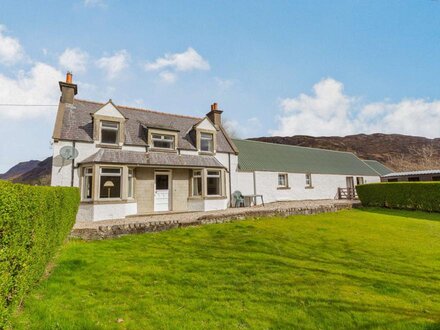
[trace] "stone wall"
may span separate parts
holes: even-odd
[[[285,217],[293,215],[310,215],[323,213],[336,212],[345,209],[350,209],[358,206],[358,204],[348,203],[340,203],[329,206],[294,207],[288,208],[282,207],[275,209],[266,209],[261,207],[252,209],[247,209],[242,212],[229,213],[229,212],[202,213],[198,216],[191,219],[179,220],[171,219],[167,220],[165,214],[163,220],[150,221],[130,223],[127,218],[127,223],[112,225],[105,225],[94,228],[75,228],[71,233],[71,237],[76,238],[80,238],[86,240],[97,240],[118,237],[123,235],[156,232],[168,230],[176,228],[209,224],[223,223],[250,218],[257,218],[275,216]],[[175,218],[175,214],[170,214],[171,217]]]

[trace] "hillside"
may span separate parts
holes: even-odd
[[[363,159],[371,159],[379,161],[395,171],[416,170],[440,168],[440,138],[432,139],[427,138],[395,134],[359,134],[342,137],[333,136],[331,137],[315,137],[298,135],[289,137],[279,137],[281,136],[252,138],[251,140],[262,141],[282,144],[321,148],[342,151],[349,151],[354,153],[359,157]]]
[[[16,165],[9,170],[5,174],[0,174],[0,179],[7,180],[17,183],[22,183],[34,185],[50,185],[51,175],[52,161],[52,157],[49,157],[42,161],[33,160],[26,162],[22,162]]]
[[[29,160],[31,161],[21,162],[11,168],[5,173],[4,174],[0,174],[0,179],[5,180],[12,180],[33,169],[41,162],[37,160]]]

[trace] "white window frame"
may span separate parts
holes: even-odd
[[[278,188],[287,188],[289,187],[288,182],[288,174],[286,173],[278,173],[277,180]],[[284,184],[280,184],[280,178],[283,177],[284,177]]]
[[[313,188],[312,180],[312,176],[311,173],[306,173],[305,176],[305,187],[308,188]]]
[[[192,175],[191,197],[202,197],[203,195],[203,179],[202,170],[193,170]],[[196,180],[194,179],[196,179],[200,180],[201,184],[201,188],[198,195],[194,194],[194,190],[196,185],[195,182]]]
[[[214,151],[214,133],[202,132],[200,132],[200,151],[202,152],[206,152],[213,153]],[[206,140],[204,141],[210,141],[208,150],[203,150],[202,147],[202,141]],[[207,137],[209,134],[210,138]]]
[[[135,192],[134,181],[134,169],[130,168],[128,169],[127,188],[127,196],[129,199],[133,199],[134,197]]]
[[[100,143],[102,144],[113,145],[117,145],[119,144],[120,128],[120,123],[118,122],[106,120],[101,120],[100,123]],[[103,130],[116,131],[116,139],[114,143],[104,142],[103,142],[102,138],[103,134]],[[109,124],[116,125],[116,127],[104,127],[105,124]]]
[[[83,201],[89,201],[93,199],[93,167],[86,167],[84,168],[83,169],[83,175],[82,192],[81,196]],[[90,178],[91,176],[91,186],[90,184],[91,195],[90,197],[86,197],[86,193],[88,189],[88,178]]]
[[[222,171],[220,170],[210,170],[208,169],[206,173],[206,196],[209,197],[215,197],[222,196],[222,190],[223,192],[222,185]],[[208,179],[210,178],[218,178],[219,188],[219,194],[211,194],[213,195],[208,194]],[[216,174],[210,174],[210,172],[216,172]]]
[[[120,200],[122,199],[123,179],[123,171],[121,167],[100,167],[99,172],[99,183],[98,181],[99,193],[98,198],[101,200]],[[101,182],[102,176],[111,176],[120,177],[120,184],[119,197],[101,197]],[[109,170],[107,169],[111,169],[113,170],[118,169],[120,174],[116,173],[103,173],[103,170]]]
[[[176,149],[175,135],[158,133],[151,133],[151,141],[152,145],[151,147],[155,149],[174,150]],[[162,147],[157,147],[154,145],[155,141],[160,142],[169,142],[171,146],[170,148]]]

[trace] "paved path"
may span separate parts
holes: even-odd
[[[216,219],[237,218],[251,216],[261,216],[273,214],[282,214],[288,211],[292,214],[296,214],[293,210],[303,211],[308,210],[313,210],[319,208],[351,208],[352,205],[359,203],[358,201],[340,200],[308,200],[304,201],[295,201],[268,203],[264,206],[260,205],[251,207],[231,208],[219,211],[200,212],[170,213],[141,216],[132,216],[122,219],[82,222],[77,222],[72,230],[93,229],[99,229],[104,227],[121,226],[126,226],[132,224],[140,224],[164,222],[164,221],[173,223],[177,222],[183,224],[188,223],[188,224],[209,219]],[[298,214],[309,214],[309,212],[298,212]]]

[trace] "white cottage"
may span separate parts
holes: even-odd
[[[245,194],[262,194],[267,202],[298,199],[321,199],[334,198],[340,187],[352,188],[357,183],[380,181],[379,174],[351,153],[278,145],[266,143],[230,139],[222,126],[221,113],[216,103],[211,105],[211,110],[202,118],[178,115],[118,105],[109,100],[106,104],[76,99],[77,85],[72,83],[72,75],[68,72],[66,82],[60,82],[61,96],[53,136],[53,153],[52,186],[80,186],[81,204],[77,219],[81,221],[92,221],[121,218],[132,215],[147,214],[158,212],[171,212],[221,210],[233,205],[231,198],[233,192],[238,190]]]

